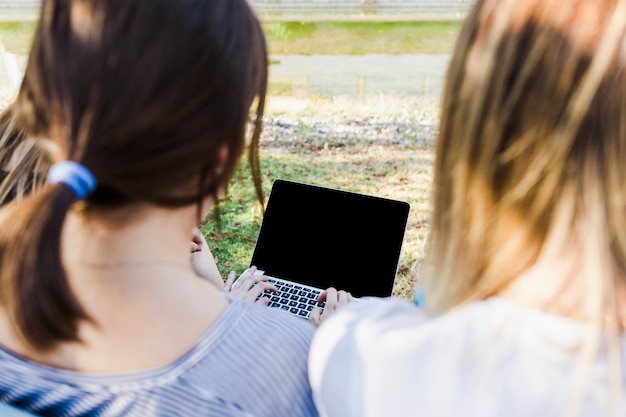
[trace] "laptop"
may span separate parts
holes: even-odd
[[[287,311],[299,317],[308,318],[310,311],[316,306],[324,307],[324,303],[317,303],[317,296],[329,287],[350,292],[355,297],[373,296],[386,298],[392,294],[410,208],[407,202],[281,179],[276,179],[273,183],[250,265],[258,268],[257,274],[267,275],[278,290],[263,293],[270,299],[269,306]]]

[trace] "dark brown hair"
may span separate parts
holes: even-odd
[[[249,148],[249,161],[259,201],[263,202],[258,157],[258,146],[267,80],[267,56],[264,36],[259,22],[245,0],[46,0],[43,4],[23,82],[14,107],[15,116],[29,136],[38,138],[53,160],[74,160],[87,167],[98,180],[98,188],[85,202],[85,210],[119,208],[138,202],[171,207],[199,204],[207,196],[215,196],[229,181],[245,147],[252,102],[257,102]],[[76,199],[67,187],[58,184],[47,186],[18,205],[7,208],[0,222],[0,302],[9,313],[17,331],[31,348],[46,351],[62,341],[76,341],[78,320],[88,318],[70,290],[60,259],[60,235],[65,216]],[[218,172],[220,148],[228,150],[225,168]]]

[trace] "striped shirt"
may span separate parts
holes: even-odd
[[[318,416],[313,403],[306,369],[308,350],[315,328],[307,322],[280,311],[244,301],[231,299],[231,304],[191,350],[173,363],[156,369],[112,375],[93,374],[63,370],[31,362],[0,348],[0,400],[43,416],[68,417],[88,416],[111,417],[188,417],[192,416],[255,417],[277,417]]]

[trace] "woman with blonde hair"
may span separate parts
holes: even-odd
[[[624,329],[626,320],[626,3],[622,0],[477,0],[460,33],[447,73],[436,152],[432,220],[423,280],[426,307],[422,310],[402,301],[366,300],[343,309],[322,326],[314,338],[309,366],[313,390],[322,415],[335,416],[582,416],[625,415]]]

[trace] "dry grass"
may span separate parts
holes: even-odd
[[[382,94],[378,95],[368,95],[357,98],[345,95],[329,96],[308,95],[298,96],[271,95],[266,98],[266,113],[270,115],[283,114],[296,117],[325,116],[333,116],[392,117],[415,119],[421,117],[433,120],[437,118],[439,110],[439,103],[438,98],[429,98],[410,96],[405,97],[391,94]]]

